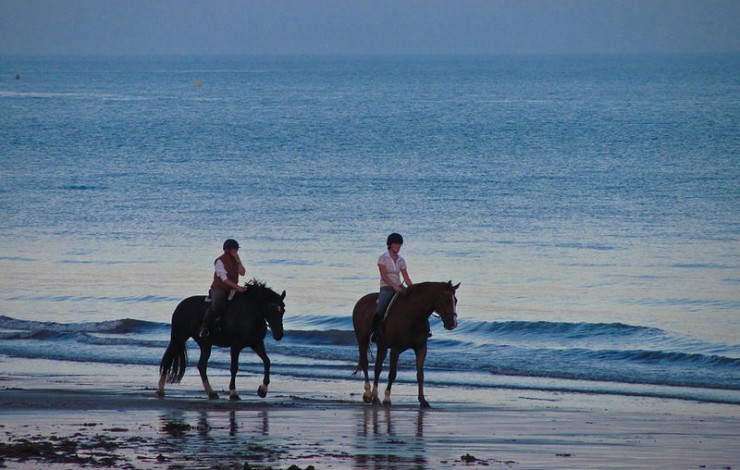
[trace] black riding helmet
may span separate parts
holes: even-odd
[[[223,250],[225,251],[233,249],[238,249],[239,245],[237,241],[233,239],[228,239],[224,242],[223,246]]]
[[[387,239],[387,246],[390,247],[390,245],[395,243],[399,244],[403,244],[403,237],[399,234],[394,232],[389,235]]]

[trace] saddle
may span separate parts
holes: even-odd
[[[229,304],[232,300],[237,291],[232,289],[229,294],[220,312],[214,312],[213,315],[214,315],[211,321],[211,330],[214,332],[220,332],[222,329],[222,315],[227,309]],[[210,296],[206,295],[201,309],[205,313],[209,307],[212,300]]]
[[[389,302],[379,319],[377,315],[373,315],[371,332],[370,339],[371,342],[376,343],[377,341],[377,330],[384,330],[385,327],[384,324],[389,312],[400,293],[396,292]]]

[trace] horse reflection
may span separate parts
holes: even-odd
[[[426,444],[424,440],[424,418],[426,411],[418,408],[413,421],[413,426],[407,426],[411,423],[406,412],[400,417],[397,410],[395,420],[391,408],[382,408],[372,407],[363,409],[362,416],[358,418],[357,437],[357,451],[354,459],[356,468],[375,469],[428,469],[429,465],[426,455]]]
[[[362,421],[360,422],[361,426],[358,430],[358,435],[367,437],[384,434],[391,436],[394,434],[390,409],[379,410],[376,408],[366,408],[364,412]],[[383,415],[385,427],[381,432],[381,420],[379,416],[382,412]]]
[[[218,430],[225,427],[219,424],[223,415],[223,412],[205,411],[200,411],[197,416],[197,425],[191,425],[182,411],[177,411],[160,416],[161,431],[171,437],[183,438],[197,434],[199,438],[218,438]],[[241,431],[245,433],[256,433],[267,437],[270,433],[269,418],[268,410],[259,410],[253,416],[251,412],[237,414],[237,410],[229,410],[228,415],[228,434],[232,437],[237,436]],[[241,423],[248,423],[254,426],[245,428]]]

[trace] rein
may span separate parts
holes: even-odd
[[[385,322],[394,304],[401,294],[396,292],[389,303],[388,306],[383,314],[381,321]],[[435,317],[443,321],[441,314],[436,311],[437,306],[437,302],[441,301],[443,296],[444,296],[444,292],[442,292],[439,297],[437,301],[431,306],[432,310],[430,315]],[[454,291],[449,294],[452,298],[453,311],[452,314],[455,315],[457,314],[455,307],[455,300]]]
[[[383,321],[385,321],[388,316],[390,311],[396,300],[399,297],[400,293],[396,292],[389,303],[383,315],[382,320]]]

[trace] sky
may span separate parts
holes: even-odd
[[[359,0],[0,0],[0,55],[77,55],[274,55],[543,54],[740,52],[740,0]]]

